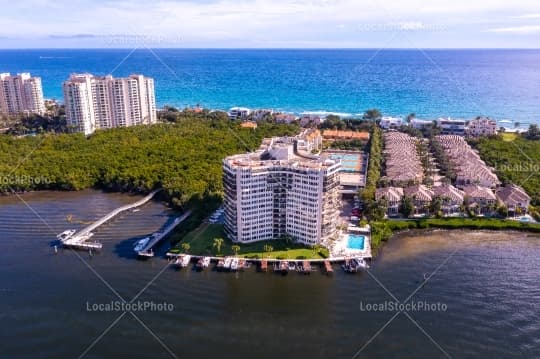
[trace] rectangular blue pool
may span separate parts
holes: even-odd
[[[352,234],[348,234],[347,244],[347,248],[352,249],[363,250],[364,248],[364,244],[365,236],[361,235]]]

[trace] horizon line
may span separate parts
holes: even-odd
[[[128,51],[137,50],[157,49],[170,50],[255,50],[253,51],[262,50],[340,50],[344,51],[351,50],[374,50],[378,51],[399,50],[408,50],[412,51],[429,50],[540,50],[540,47],[445,47],[390,47],[382,49],[375,47],[295,47],[270,47],[266,48],[262,47],[181,47],[148,47],[143,47],[71,47],[32,47],[10,48],[0,48],[0,51],[21,50],[130,50]]]

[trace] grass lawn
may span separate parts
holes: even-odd
[[[516,133],[512,133],[504,132],[506,133],[502,133],[502,139],[506,142],[510,142],[514,141],[517,137],[517,135]]]
[[[238,257],[255,258],[294,259],[321,259],[328,255],[326,249],[315,249],[293,243],[287,244],[280,240],[266,241],[249,244],[238,244],[239,248]],[[205,223],[187,234],[177,245],[175,249],[182,251],[182,243],[190,243],[189,253],[196,255],[227,256],[235,254],[231,248],[234,243],[227,239],[223,231],[223,225],[219,224],[209,224]],[[220,252],[213,246],[214,242],[214,238],[222,238],[224,241]],[[271,252],[264,252],[264,245],[270,245],[275,249]]]

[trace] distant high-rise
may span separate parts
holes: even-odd
[[[41,80],[39,77],[31,77],[29,73],[23,73],[15,75],[11,75],[8,73],[2,73],[0,76],[0,113],[14,115],[24,113],[44,114],[45,110]]]
[[[156,123],[157,119],[153,79],[139,75],[131,75],[126,78],[113,78],[112,76],[96,77],[90,74],[73,74],[63,85],[67,123],[85,134],[91,134],[97,129],[105,128],[126,127],[136,125]]]

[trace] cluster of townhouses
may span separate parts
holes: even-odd
[[[97,129],[102,129],[118,127],[126,127],[136,125],[152,124],[157,122],[157,117],[153,79],[139,75],[131,75],[126,78],[114,78],[110,76],[99,77],[88,74],[72,74],[68,80],[63,83],[64,100],[67,123],[86,135],[93,133]]]
[[[456,177],[453,186],[448,179],[436,182],[432,187],[423,184],[424,172],[417,153],[416,144],[418,140],[406,134],[394,131],[384,133],[385,146],[384,150],[386,173],[382,180],[390,186],[376,189],[376,201],[386,200],[388,207],[387,215],[394,216],[399,214],[400,205],[405,197],[410,198],[414,205],[414,214],[421,214],[428,213],[433,200],[439,198],[443,214],[447,215],[462,212],[466,207],[478,214],[492,214],[498,206],[505,206],[511,216],[527,212],[531,199],[521,187],[511,184],[501,187],[501,183],[493,171],[470,146],[461,135],[437,135],[433,140],[440,144],[454,171]]]
[[[441,134],[446,135],[455,135],[477,137],[495,135],[497,132],[497,121],[484,117],[479,117],[469,120],[446,118],[440,118],[436,120],[425,120],[413,118],[408,123],[404,122],[402,118],[394,117],[383,117],[380,122],[381,128],[389,130],[390,129],[398,129],[403,125],[407,125],[419,130],[436,125],[441,129]]]
[[[385,148],[383,154],[385,158],[386,173],[382,180],[390,184],[396,186],[401,186],[408,184],[421,183],[424,177],[423,168],[417,150],[417,139],[407,134],[394,131],[384,133]]]
[[[336,226],[340,208],[339,177],[341,163],[327,157],[310,154],[312,149],[320,147],[321,137],[306,132],[296,137],[279,137],[264,139],[259,149],[253,153],[241,154],[228,157],[223,160],[224,186],[225,232],[233,242],[244,243],[275,239],[287,235],[297,242],[312,246],[320,243],[334,236],[337,230]]]
[[[0,114],[10,115],[27,114],[45,114],[45,108],[42,89],[41,78],[37,77],[33,77],[28,73],[21,73],[16,75],[12,75],[8,73],[0,73]]]

